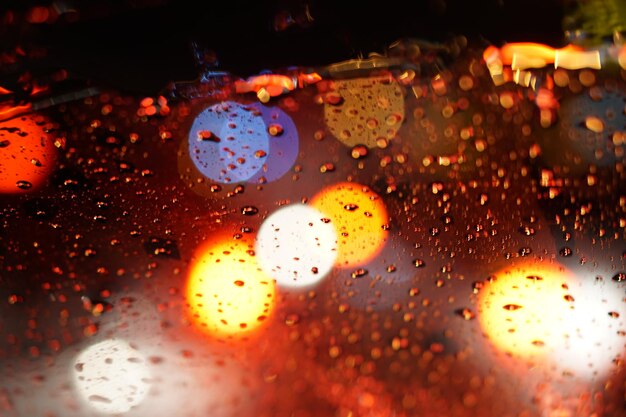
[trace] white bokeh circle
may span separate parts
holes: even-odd
[[[562,370],[587,379],[606,376],[614,367],[614,361],[626,352],[626,340],[620,334],[619,330],[624,329],[624,317],[626,317],[626,305],[620,292],[615,289],[613,283],[595,282],[594,277],[584,277],[588,279],[578,279],[570,284],[570,289],[574,298],[573,307],[568,313],[561,329],[563,336],[560,343],[551,354],[552,361]]]
[[[72,372],[77,390],[88,406],[98,412],[109,414],[120,414],[125,413],[137,406],[144,400],[150,388],[150,371],[145,357],[125,341],[118,339],[109,339],[90,346],[80,352],[73,362]]]
[[[315,208],[301,204],[294,204],[280,208],[269,216],[260,227],[256,242],[256,251],[259,263],[264,272],[276,280],[278,286],[294,288],[311,286],[317,284],[332,270],[337,254],[337,238],[334,226]]]

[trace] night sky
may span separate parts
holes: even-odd
[[[5,2],[0,11],[12,10],[17,17],[12,25],[0,26],[2,50],[6,51],[16,44],[42,46],[49,52],[40,64],[47,68],[67,68],[74,77],[89,79],[98,84],[133,92],[148,94],[161,90],[169,81],[193,79],[197,74],[190,46],[192,40],[216,52],[220,62],[220,68],[244,77],[262,70],[297,65],[321,65],[384,51],[385,47],[399,38],[410,37],[437,42],[444,42],[458,35],[465,35],[474,46],[516,41],[537,41],[558,46],[563,44],[562,25],[564,7],[561,1],[530,0],[526,1],[487,0],[467,1],[422,0],[370,3],[357,6],[347,2],[325,0],[239,1],[205,2],[154,0],[99,1],[75,4],[78,14],[62,16],[54,22],[35,25],[24,22],[26,11],[34,5],[46,5],[50,2]],[[275,16],[280,13],[301,19],[279,32],[274,28]],[[306,9],[313,20],[307,22]]]

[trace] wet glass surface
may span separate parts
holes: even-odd
[[[180,86],[199,94],[145,97],[109,89],[91,90],[83,97],[0,121],[0,416],[339,416],[445,416],[556,417],[625,415],[626,289],[626,187],[624,170],[626,137],[626,71],[617,64],[595,69],[534,68],[527,79],[499,83],[481,49],[460,42],[457,53],[437,49],[416,58],[412,42],[390,48],[389,60],[364,60],[324,67],[326,72],[299,67],[281,78],[225,79],[208,87],[201,80]]]

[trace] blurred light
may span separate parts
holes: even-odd
[[[493,81],[497,85],[501,85],[508,81],[514,81],[525,86],[536,84],[530,79],[530,75],[525,75],[521,77],[519,73],[510,78],[503,67],[508,65],[512,71],[520,71],[537,68],[541,68],[553,63],[555,68],[564,68],[574,70],[586,68],[601,69],[602,65],[600,51],[596,50],[586,51],[579,47],[571,44],[559,49],[556,49],[546,45],[535,43],[522,42],[518,43],[509,43],[504,45],[499,49],[494,46],[487,47],[483,53],[483,58],[488,68]]]
[[[514,53],[511,62],[511,68],[514,70],[523,70],[531,68],[542,68],[546,66],[547,60],[540,56],[531,56]]]
[[[297,87],[293,79],[287,76],[279,74],[264,74],[250,77],[246,80],[239,80],[235,81],[235,91],[238,93],[254,92],[258,94],[259,91],[264,90],[272,97],[275,97],[293,90]]]
[[[43,23],[47,21],[50,15],[50,11],[48,7],[42,6],[34,6],[29,9],[26,14],[26,20],[30,23],[38,24]]]
[[[262,118],[254,113],[252,109],[241,104],[229,101],[213,105],[204,110],[196,117],[189,132],[188,143],[189,156],[201,174],[217,182],[226,183],[247,181],[260,170],[270,149],[269,140],[265,125]]]
[[[325,188],[312,198],[311,205],[324,214],[334,226],[339,237],[338,246],[337,265],[341,267],[349,267],[363,264],[376,256],[385,244],[387,237],[386,227],[388,220],[387,210],[383,202],[377,194],[370,190],[367,186],[355,183],[343,182]]]
[[[81,352],[74,361],[72,371],[76,386],[82,398],[92,408],[100,413],[115,414],[125,413],[142,403],[149,391],[151,374],[145,359],[142,354],[133,348],[125,341],[116,339],[109,339],[90,346]]]
[[[386,141],[394,138],[405,118],[404,96],[400,87],[396,81],[387,77],[334,80],[329,95],[338,95],[337,100],[325,100],[324,109],[324,120],[331,133],[340,141],[350,147],[363,144],[369,148],[375,148],[382,138]]]
[[[560,332],[564,315],[572,305],[563,297],[569,293],[561,286],[572,281],[572,277],[567,273],[554,268],[531,265],[514,270],[505,270],[495,274],[495,280],[487,285],[480,294],[480,322],[488,336],[500,349],[525,358],[530,358],[545,355],[547,351],[544,346],[554,347],[563,336]]]
[[[589,51],[562,51],[558,50],[555,52],[554,65],[555,68],[564,68],[572,70],[585,69],[583,68],[602,69],[600,54],[599,50]]]
[[[505,269],[495,274],[495,278],[482,289],[479,295],[479,321],[488,338],[499,349],[515,358],[538,364],[550,363],[561,372],[569,372],[579,376],[589,377],[608,371],[613,359],[624,351],[624,342],[617,332],[623,324],[607,315],[613,309],[625,309],[618,296],[612,297],[611,292],[593,284],[593,280],[583,280],[561,266],[528,263],[519,267]]]
[[[582,48],[572,45],[568,45],[558,50],[549,46],[543,44],[527,42],[520,42],[518,43],[508,43],[502,46],[499,50],[499,56],[504,65],[512,65],[514,60],[523,57],[534,60],[542,60],[545,64],[554,63],[556,52],[569,52],[582,51]],[[523,67],[516,67],[515,69],[526,69]],[[493,49],[489,51],[493,53]]]
[[[270,276],[276,279],[278,285],[285,287],[302,287],[314,285],[324,278],[333,267],[337,254],[337,237],[334,226],[330,223],[323,221],[324,215],[315,208],[298,204],[280,208],[265,220],[258,232],[256,246],[257,255],[262,269]]]
[[[562,345],[553,353],[552,360],[573,371],[578,375],[586,377],[597,376],[601,377],[609,373],[614,367],[616,359],[623,358],[626,353],[626,341],[623,334],[626,329],[626,304],[623,297],[624,291],[619,291],[614,283],[598,281],[595,274],[589,274],[585,276],[578,274],[575,282],[572,286],[572,294],[575,299],[574,310],[569,311],[569,316],[564,327],[567,332],[568,338],[561,340]]]
[[[46,131],[48,123],[44,117],[33,114],[29,114],[0,123],[0,193],[25,193],[35,190],[43,184],[53,170],[56,160],[56,151],[51,135]]]
[[[298,74],[297,79],[298,77],[298,86],[301,87],[314,84],[322,80],[322,76],[319,74],[315,72],[312,72],[308,73],[302,73]]]
[[[201,247],[197,253],[197,258],[190,271],[187,284],[186,293],[190,316],[196,326],[207,332],[220,336],[247,334],[263,325],[272,313],[274,303],[275,287],[274,281],[263,273],[259,267],[253,249],[253,245],[244,239],[234,240],[230,237],[222,238],[216,237],[210,240],[215,243],[208,247]]]
[[[268,134],[269,142],[269,153],[265,159],[261,169],[248,180],[251,182],[258,182],[263,178],[268,182],[274,181],[282,177],[294,164],[298,155],[299,145],[298,131],[292,119],[283,111],[278,107],[270,107],[256,103],[251,106],[260,112],[260,115],[265,124],[265,130]]]
[[[619,49],[618,56],[618,63],[622,69],[626,70],[626,44]]]

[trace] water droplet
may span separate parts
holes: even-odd
[[[321,165],[319,170],[320,170],[321,173],[332,172],[336,171],[335,170],[335,168],[334,164],[329,162],[330,163],[325,163]]]
[[[235,285],[239,287],[243,287],[244,285],[244,281],[240,280],[236,280],[234,281],[234,285]]]
[[[314,134],[314,138],[316,141],[320,141],[324,139],[325,137],[325,132],[322,130],[317,130]]]
[[[0,142],[0,148],[4,148],[10,145],[10,141],[8,140],[3,140],[1,141]]]
[[[368,150],[366,146],[362,145],[357,145],[352,148],[351,153],[352,158],[357,159],[361,159],[367,156],[368,154]]]
[[[518,254],[523,257],[530,255],[532,253],[532,249],[528,247],[524,247],[519,249]]]
[[[518,230],[520,233],[526,236],[534,236],[536,232],[535,229],[529,226],[523,226],[518,229]]]
[[[508,311],[515,311],[521,309],[522,307],[521,305],[513,304],[507,304],[503,306],[503,310],[504,309]]]
[[[618,273],[612,277],[612,280],[618,282],[622,282],[626,281],[626,273],[622,272],[620,272]]]
[[[259,212],[258,208],[254,206],[245,206],[241,209],[241,213],[244,215],[250,216],[255,215]]]
[[[218,143],[222,140],[213,133],[213,132],[206,130],[202,130],[198,132],[198,140],[201,141],[205,141]]]
[[[453,218],[451,216],[447,215],[443,215],[440,219],[444,224],[449,225],[453,223]]]
[[[348,211],[354,211],[358,209],[359,207],[358,205],[351,203],[347,203],[349,204],[344,205],[344,209]]]
[[[289,326],[295,325],[296,324],[300,321],[300,317],[298,314],[294,313],[289,313],[291,314],[287,314],[285,318],[285,324]]]
[[[88,400],[92,402],[109,404],[112,403],[112,400],[106,397],[98,395],[90,395],[88,398]]]
[[[545,342],[544,342],[541,340],[535,340],[531,342],[533,346],[541,347],[545,346]]]
[[[342,104],[344,100],[343,99],[340,94],[335,92],[332,92],[325,95],[324,99],[326,103],[331,105],[338,106]]]
[[[467,321],[472,320],[476,317],[476,315],[473,311],[468,308],[461,308],[463,309],[459,309],[455,310],[455,314],[461,317],[465,320]]]
[[[565,294],[563,298],[567,301],[570,302],[574,302],[575,300],[573,296],[568,294],[566,296]]]
[[[284,133],[284,129],[281,124],[275,123],[274,124],[270,124],[268,127],[268,133],[272,136],[280,136]]]
[[[416,268],[420,268],[425,267],[425,261],[421,259],[415,259],[413,260],[413,264]]]
[[[588,116],[585,120],[585,124],[586,128],[596,133],[601,133],[604,129],[604,124],[602,120],[597,117],[593,116]]]
[[[559,255],[563,257],[568,257],[572,256],[572,249],[568,247],[564,247],[559,250]]]
[[[366,122],[366,127],[369,129],[374,129],[379,126],[377,125],[379,124],[377,120],[374,118],[368,118]]]
[[[363,268],[359,268],[351,273],[351,277],[354,279],[359,278],[365,276],[368,272],[369,271]]]
[[[484,282],[480,281],[476,281],[472,283],[472,292],[475,294],[477,294],[480,290],[484,288]]]
[[[620,316],[620,314],[618,312],[612,311],[608,313],[609,316],[613,318],[619,318]]]
[[[534,275],[530,275],[525,278],[534,281],[542,281],[543,279],[542,277]]]
[[[20,180],[16,182],[16,186],[21,189],[26,190],[32,188],[32,184],[29,182],[24,180]]]

